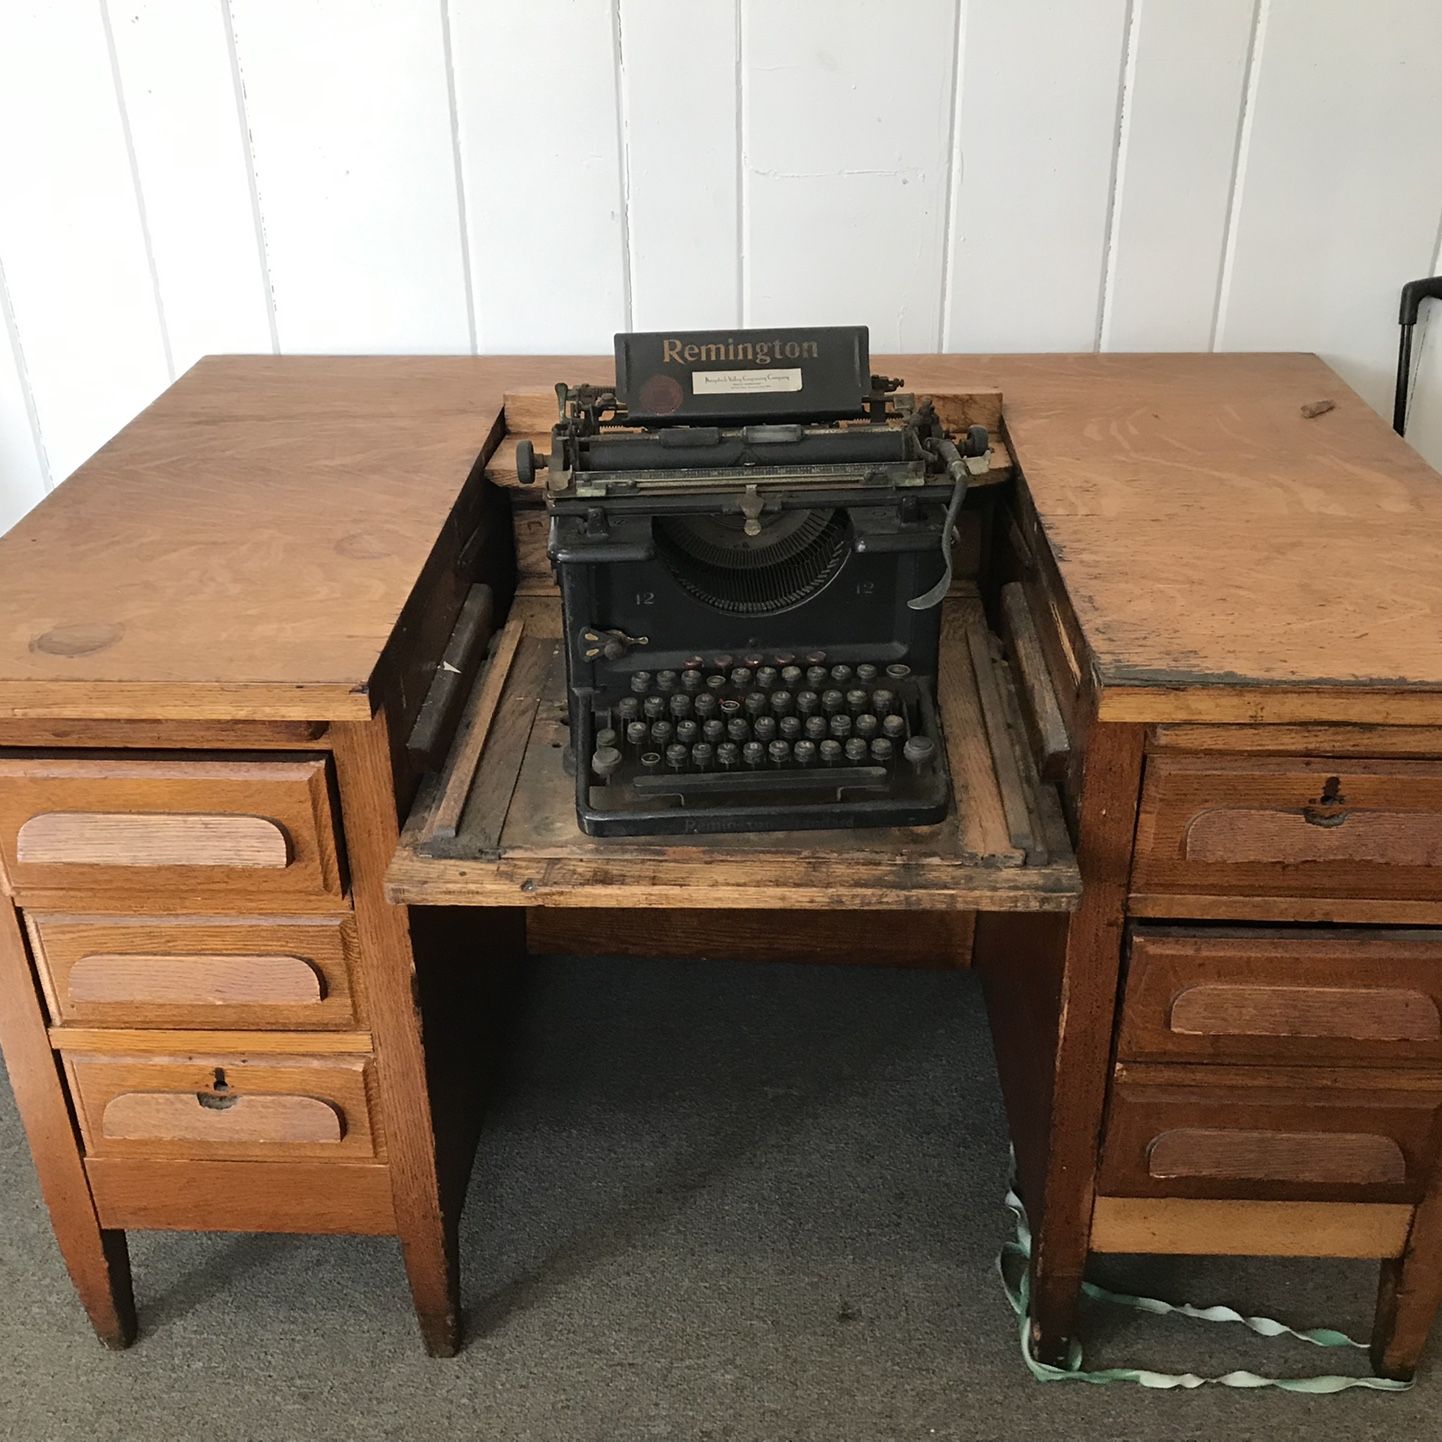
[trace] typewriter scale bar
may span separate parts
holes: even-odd
[[[943,820],[928,825],[672,836],[586,836],[576,827],[575,780],[560,764],[569,739],[559,603],[552,599],[519,598],[507,626],[521,632],[502,686],[479,676],[468,713],[446,765],[422,784],[386,881],[390,900],[423,905],[836,909],[845,907],[926,910],[1067,911],[1076,907],[1081,883],[1055,791],[1036,777],[1010,672],[973,596],[953,596],[945,602],[937,704],[954,793]],[[436,824],[447,790],[463,798],[452,834]],[[478,757],[463,757],[465,733],[480,726],[487,737]],[[477,702],[487,691],[496,702],[489,718],[477,715]]]

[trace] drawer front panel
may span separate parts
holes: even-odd
[[[91,1157],[155,1156],[230,1159],[371,1159],[380,1153],[373,1126],[370,1061],[360,1057],[127,1057],[72,1053],[65,1057],[87,1153]]]
[[[1274,1064],[1442,1065],[1442,932],[1256,928],[1219,930],[1142,926],[1132,930],[1117,1052],[1122,1061],[1229,1061]]]
[[[1131,889],[1138,893],[1410,900],[1442,900],[1442,762],[1175,755],[1162,753],[1148,759]]]
[[[340,896],[344,889],[327,758],[206,761],[28,756],[0,758],[0,861],[13,890],[22,898],[31,890],[60,890],[78,894],[171,889],[177,894],[275,901],[277,897]]]
[[[359,992],[354,921],[348,914],[303,918],[117,918],[28,913],[25,920],[53,1023],[70,1025],[217,1029],[318,1030],[352,1029],[365,1021]]]
[[[1424,1191],[1437,1148],[1442,1112],[1442,1075],[1431,1073],[1344,1072],[1340,1083],[1330,1070],[1121,1066],[1109,1100],[1099,1188],[1108,1195],[1199,1197],[1282,1200],[1403,1202],[1417,1200]]]

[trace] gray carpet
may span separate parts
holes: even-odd
[[[1320,1398],[1238,1392],[1150,1393],[1131,1386],[1036,1385],[1024,1371],[992,1260],[1009,1227],[1000,1202],[1006,1171],[1006,1136],[977,987],[971,976],[867,969],[572,960],[535,963],[474,1178],[462,1242],[470,1343],[457,1361],[430,1361],[420,1353],[395,1245],[388,1241],[139,1234],[132,1239],[144,1337],[128,1354],[106,1354],[82,1321],[49,1232],[8,1093],[0,1094],[0,1437],[20,1439],[480,1439],[1046,1439],[1435,1437],[1442,1380],[1434,1363],[1411,1393]],[[1366,1328],[1375,1274],[1371,1264],[1110,1260],[1098,1274],[1112,1284],[1198,1300],[1224,1300],[1302,1323]],[[1093,1308],[1087,1313],[1088,1360],[1196,1369],[1316,1370],[1338,1357],[1294,1343],[1263,1342],[1239,1330]]]

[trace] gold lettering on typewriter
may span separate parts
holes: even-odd
[[[793,361],[818,358],[818,343],[811,340],[796,341],[779,339],[737,342],[733,337],[724,342],[688,343],[671,336],[662,339],[662,363],[666,365],[692,365],[703,363],[751,364],[760,367],[767,367],[782,361]]]

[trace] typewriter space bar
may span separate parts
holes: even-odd
[[[880,766],[824,767],[813,769],[780,769],[743,772],[716,772],[639,776],[631,783],[638,793],[680,795],[753,794],[759,792],[818,790],[830,791],[845,787],[875,788],[886,784],[888,777],[887,768]]]

